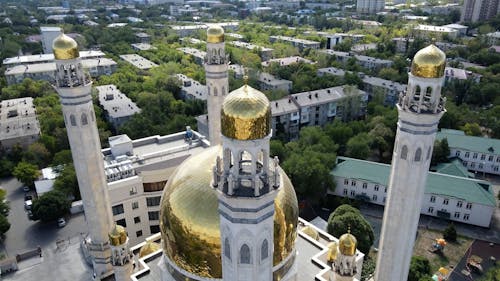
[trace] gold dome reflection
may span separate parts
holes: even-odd
[[[412,62],[411,69],[411,73],[416,76],[424,78],[441,78],[444,74],[446,63],[446,56],[443,51],[442,51],[434,45],[432,44],[418,51],[415,55]]]
[[[79,57],[78,45],[76,41],[72,38],[64,34],[60,34],[53,42],[52,46],[55,59],[60,60],[65,60],[74,59]]]

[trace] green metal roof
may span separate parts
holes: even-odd
[[[496,206],[496,202],[489,183],[488,182],[464,177],[460,177],[437,173],[430,171],[427,178],[426,191],[424,192],[433,194],[462,199],[468,202],[492,206]],[[388,186],[391,165],[344,157],[338,157],[336,167],[332,170],[331,174],[337,177],[360,180]]]
[[[482,137],[469,136],[465,135],[463,131],[446,129],[442,129],[441,131],[436,134],[436,139],[440,140],[446,137],[450,148],[458,148],[471,151],[487,154],[500,154],[500,140]]]
[[[463,165],[460,159],[456,158],[455,158],[448,163],[440,163],[434,167],[437,173],[445,174],[462,177],[474,178],[474,174],[468,171]]]

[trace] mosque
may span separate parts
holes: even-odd
[[[207,29],[207,55],[205,65],[208,94],[208,124],[211,147],[185,160],[170,177],[163,191],[160,215],[160,234],[151,237],[137,247],[130,247],[126,228],[113,223],[91,93],[92,81],[83,70],[76,41],[63,34],[54,40],[53,47],[57,69],[56,89],[59,94],[88,226],[89,237],[84,250],[91,256],[94,280],[151,280],[160,281],[199,280],[247,281],[296,280],[349,281],[360,280],[364,254],[356,250],[357,240],[352,234],[346,233],[338,239],[299,218],[297,200],[292,183],[279,165],[279,158],[270,156],[271,120],[270,102],[263,93],[247,85],[228,93],[228,59],[224,47],[224,30],[216,25]],[[407,277],[413,242],[418,222],[419,209],[438,122],[444,111],[444,101],[440,96],[445,63],[444,53],[432,45],[418,52],[413,60],[407,92],[402,95],[398,104],[399,120],[389,190],[375,281],[404,281]]]

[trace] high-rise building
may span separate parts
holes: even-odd
[[[446,62],[446,55],[433,44],[417,52],[413,60],[409,77],[407,91],[401,94],[397,107],[399,116],[398,127],[394,147],[388,191],[387,203],[385,207],[375,277],[375,281],[403,281],[407,280],[420,213],[434,142],[440,119],[445,112],[444,100],[441,96],[441,90],[444,80],[444,73]]]
[[[83,71],[83,67],[79,56],[78,45],[73,39],[61,33],[53,42],[53,51],[57,68],[55,88],[59,95],[71,150],[75,169],[84,209],[89,235],[86,241],[86,248],[89,252],[92,259],[94,273],[97,278],[105,277],[112,272],[111,261],[111,250],[108,235],[112,225],[112,219],[106,179],[101,151],[101,147],[93,105],[91,93],[92,82],[89,75]]]
[[[373,14],[384,10],[385,6],[385,0],[357,0],[356,9],[358,13],[366,13]]]
[[[495,17],[499,12],[500,7],[499,0],[465,0],[462,10],[461,18],[461,22],[472,22],[483,21]]]

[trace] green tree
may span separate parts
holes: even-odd
[[[465,133],[466,135],[473,136],[482,136],[482,133],[480,125],[476,123],[466,123],[464,126],[460,127]]]
[[[437,140],[434,142],[433,155],[432,153],[431,165],[436,165],[439,163],[444,163],[449,162],[450,149],[446,138],[445,138],[441,140]]]
[[[49,221],[53,221],[67,214],[71,206],[71,202],[67,198],[67,196],[62,192],[57,190],[53,190],[44,194],[37,199],[34,200],[32,208],[34,216],[45,222]]]
[[[456,241],[457,239],[457,232],[455,227],[453,223],[450,223],[445,229],[443,232],[443,237],[445,240],[452,241]]]
[[[20,161],[13,171],[12,174],[14,176],[21,182],[25,185],[31,187],[33,187],[34,183],[34,179],[35,181],[40,175],[40,171],[39,171],[37,166],[23,161],[21,163]]]
[[[374,241],[374,233],[371,226],[358,209],[346,204],[340,206],[333,212],[329,216],[327,227],[327,232],[335,237],[339,237],[349,231],[356,237],[358,244],[356,248],[367,255]]]
[[[361,275],[361,280],[368,280],[373,274],[375,272],[376,264],[375,260],[368,255],[365,255],[365,257],[363,261],[363,263]]]
[[[62,192],[67,196],[73,196],[76,200],[80,199],[80,196],[78,183],[75,170],[73,164],[67,164],[60,173],[54,182],[54,189]]]
[[[498,262],[496,262],[495,266],[489,269],[482,278],[479,279],[479,281],[500,281],[500,263]]]
[[[413,256],[411,260],[409,273],[408,276],[408,281],[419,281],[423,278],[429,276],[431,272],[431,269],[429,260],[423,257],[417,256]]]
[[[10,228],[11,225],[5,216],[1,215],[0,216],[0,235],[2,235],[6,233]]]
[[[371,144],[370,136],[366,133],[361,133],[349,139],[348,143],[347,141],[346,152],[347,156],[354,158],[361,159],[367,159],[370,153],[370,142]]]
[[[8,202],[4,199],[6,199],[6,191],[2,189],[0,189],[0,215],[3,216],[7,217],[9,213],[10,208]]]

